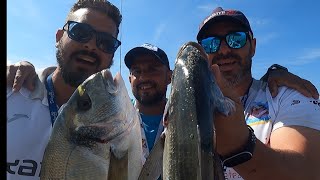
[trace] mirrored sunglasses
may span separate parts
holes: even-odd
[[[199,44],[205,49],[206,53],[210,54],[213,53],[217,52],[219,50],[221,43],[222,40],[225,40],[226,44],[231,48],[234,49],[238,49],[244,47],[246,43],[247,39],[248,35],[249,36],[248,32],[244,32],[240,31],[241,32],[235,32],[229,33],[223,36],[214,36],[208,37],[204,39],[199,41]]]

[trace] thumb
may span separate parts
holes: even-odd
[[[239,101],[239,99],[236,91],[231,87],[226,79],[225,79],[220,71],[219,66],[217,64],[213,64],[211,67],[212,72],[215,77],[216,82],[218,85],[224,96],[228,97],[234,101]]]
[[[225,88],[223,87],[227,85],[226,84],[225,80],[222,75],[220,71],[219,66],[217,64],[213,64],[211,67],[211,69],[215,78],[216,82],[220,88],[220,89]]]

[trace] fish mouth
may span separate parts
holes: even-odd
[[[106,131],[106,130],[100,127],[91,126],[88,126],[84,127],[80,127],[76,129],[70,130],[70,138],[71,142],[80,146],[91,147],[92,147],[97,143],[107,143],[107,140],[102,138],[107,132]]]
[[[105,69],[101,71],[101,76],[102,74],[103,79],[107,92],[112,93],[110,94],[114,94],[118,92],[119,88],[119,83],[120,75],[118,72],[113,79],[113,77],[111,73],[108,69]]]
[[[191,48],[192,49],[200,52],[200,56],[207,60],[208,59],[208,55],[205,52],[205,51],[201,45],[195,42],[190,41],[190,42],[185,43],[181,48],[178,53],[177,57],[183,56],[181,55],[184,54],[184,51],[188,51],[186,52],[190,51],[187,49]]]
[[[70,140],[75,144],[80,146],[91,147],[95,146],[98,143],[107,143],[111,141],[117,137],[123,136],[130,132],[135,123],[133,120],[127,123],[124,123],[123,120],[112,121],[111,126],[110,123],[104,124],[96,124],[88,126],[82,126],[75,129],[70,129]]]

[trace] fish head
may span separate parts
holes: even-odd
[[[235,107],[234,102],[230,99],[224,96],[221,90],[216,81],[214,74],[211,69],[209,62],[209,58],[204,49],[199,43],[193,42],[192,41],[184,44],[180,49],[177,56],[176,63],[184,64],[183,68],[193,79],[195,83],[194,87],[198,89],[197,92],[201,92],[196,95],[199,103],[199,107],[205,102],[209,102],[212,111],[218,110],[220,112],[225,115],[229,115],[235,111]],[[205,101],[202,99],[210,99],[210,101]]]
[[[70,132],[70,137],[71,141],[79,145],[90,146],[96,143],[106,143],[111,140],[127,131],[130,131],[136,111],[135,111],[130,99],[122,77],[118,72],[113,79],[111,72],[107,69],[106,69],[94,74],[89,77],[80,85],[78,87],[69,100],[64,108],[63,107],[65,121],[66,125]]]

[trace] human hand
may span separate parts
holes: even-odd
[[[33,91],[35,87],[35,84],[37,75],[34,67],[30,62],[26,61],[22,61],[11,65],[7,65],[7,86],[12,87],[13,91],[16,92],[20,90],[22,86],[26,88],[31,91]]]
[[[239,96],[235,90],[231,87],[228,84],[222,75],[219,69],[219,65],[213,64],[211,68],[215,77],[216,82],[220,88],[224,96],[229,98],[235,102],[235,107],[236,107],[234,112],[227,116],[218,112],[215,112],[214,116],[214,121],[216,136],[217,150],[220,155],[225,155],[238,149],[244,145],[247,141],[249,135],[249,131],[245,122],[242,103],[240,101]]]
[[[319,97],[319,93],[316,88],[311,82],[300,77],[296,75],[281,69],[275,69],[277,70],[273,70],[269,71],[268,80],[267,78],[268,84],[268,86],[271,93],[272,97],[275,97],[278,93],[278,88],[281,86],[286,86],[288,87],[296,90],[302,94],[307,97],[313,97],[314,99],[318,99]]]

